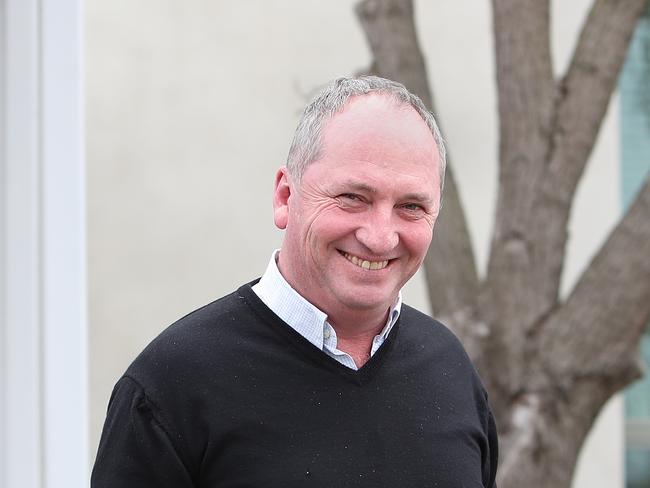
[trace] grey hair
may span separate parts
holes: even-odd
[[[321,135],[325,123],[341,110],[351,97],[375,93],[390,95],[399,103],[413,107],[426,123],[432,134],[438,150],[440,165],[440,176],[441,192],[443,187],[446,164],[446,148],[439,128],[433,115],[425,106],[419,97],[411,93],[403,84],[390,80],[374,76],[363,76],[355,78],[338,78],[329,83],[305,108],[297,126],[287,159],[287,167],[290,175],[299,181],[309,165],[319,159],[322,154],[322,144]]]

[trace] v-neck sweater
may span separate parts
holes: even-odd
[[[162,332],[132,363],[113,391],[92,478],[92,488],[125,487],[189,488],[408,487],[493,487],[497,460],[496,432],[483,387],[467,355],[454,335],[440,323],[404,304],[401,316],[381,348],[359,371],[349,369],[321,351],[276,316],[246,284],[234,292],[188,315]]]

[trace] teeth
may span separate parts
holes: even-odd
[[[388,263],[388,260],[380,261],[373,261],[363,260],[353,255],[347,253],[343,253],[344,257],[354,264],[367,270],[380,270],[386,267]]]

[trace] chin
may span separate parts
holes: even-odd
[[[348,308],[363,311],[382,308],[389,309],[398,294],[393,295],[380,298],[376,295],[365,297],[357,295],[349,297],[340,301],[348,307]]]

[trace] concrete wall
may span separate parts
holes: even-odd
[[[271,190],[275,170],[283,163],[299,112],[318,86],[333,77],[350,74],[368,65],[369,53],[353,12],[353,1],[292,1],[140,0],[87,0],[88,203],[91,414],[91,449],[95,449],[112,385],[140,349],[164,327],[191,310],[258,276],[281,237],[271,221]],[[419,35],[426,54],[438,110],[450,146],[480,269],[485,269],[496,187],[497,127],[490,12],[488,2],[417,2]],[[567,291],[618,216],[618,146],[615,111],[611,110],[587,174],[578,191],[563,289]],[[615,402],[601,429],[584,454],[576,486],[622,486],[620,403]],[[565,64],[589,1],[554,2],[554,41],[559,71]],[[417,275],[404,293],[408,302],[428,312],[422,277]]]

